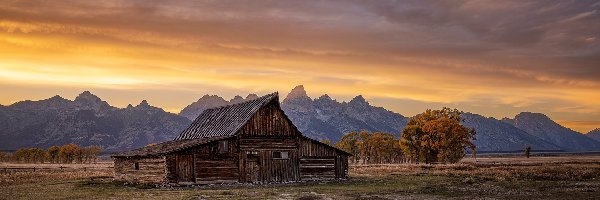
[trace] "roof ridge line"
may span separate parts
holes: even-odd
[[[274,92],[274,93],[269,94],[262,97],[265,97],[269,95],[272,95],[272,97],[271,97],[260,105],[256,110],[252,112],[248,118],[242,123],[239,124],[238,127],[235,128],[234,134],[236,133],[247,124],[258,111],[264,106],[270,102],[276,97],[278,97],[278,92]]]
[[[176,137],[172,140],[179,140],[193,138],[193,137],[204,138],[226,135],[235,135],[243,126],[247,124],[253,115],[254,115],[263,107],[268,103],[278,98],[278,92],[273,92],[275,93],[268,94],[252,100],[213,108],[204,110],[193,122]],[[237,117],[236,122],[231,123],[228,128],[220,129],[217,131],[200,131],[201,129],[212,128],[224,128],[207,121],[209,117],[216,117],[221,118],[220,113],[224,112],[227,113],[238,112],[243,114]]]
[[[260,99],[270,95],[278,95],[278,92],[274,92],[274,93],[267,94],[255,99],[249,100],[245,100],[245,101],[232,104],[225,105],[209,108],[204,110],[207,111],[205,110],[210,110],[226,107],[237,105],[245,103],[250,103],[248,102],[256,101],[260,100]]]

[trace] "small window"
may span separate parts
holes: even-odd
[[[219,141],[219,153],[228,153],[229,151],[228,146],[229,148],[228,144],[228,141]]]
[[[139,167],[139,163],[137,162],[135,163],[134,164],[134,168],[135,170],[139,170],[140,168]]]
[[[282,152],[274,151],[272,155],[273,159],[288,159],[288,152]]]

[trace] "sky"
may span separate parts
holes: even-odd
[[[600,127],[600,2],[583,0],[533,1],[522,0],[366,1],[142,1],[70,1],[2,0],[0,7],[0,104],[7,105],[26,99],[39,100],[58,95],[71,99],[87,89],[116,107],[135,105],[145,98],[151,104],[176,113],[205,94],[216,94],[229,99],[237,94],[244,96],[249,93],[264,94],[278,91],[285,96],[295,85],[304,85],[312,99],[326,94],[340,101],[348,101],[360,93],[372,104],[409,116],[446,106],[495,118],[512,117],[522,111],[541,112],[565,126],[581,132]]]

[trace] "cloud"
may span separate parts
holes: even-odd
[[[558,117],[574,118],[569,112],[590,116],[600,104],[594,100],[600,90],[600,13],[596,1],[501,1],[479,0],[445,1],[177,1],[26,1],[0,1],[0,68],[4,73],[3,82],[52,83],[66,87],[74,85],[105,86],[133,89],[148,87],[168,93],[168,88],[184,88],[188,91],[212,88],[224,91],[248,91],[286,90],[297,84],[311,86],[317,92],[346,97],[359,93],[378,98],[407,99],[424,102],[440,102],[444,104],[471,102],[513,103],[520,108],[532,108],[544,101],[544,109],[556,111]],[[50,71],[30,71],[43,68]],[[564,108],[584,106],[574,110]],[[494,100],[479,101],[483,97]],[[484,106],[473,109],[483,110]]]

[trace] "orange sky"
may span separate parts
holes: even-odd
[[[326,93],[342,102],[362,93],[373,105],[382,106],[409,117],[426,109],[447,106],[496,118],[511,117],[522,111],[542,112],[566,126],[584,132],[600,126],[600,11],[600,2],[501,1],[357,1],[255,1],[251,2],[209,1],[86,1],[0,1],[0,104],[6,105],[25,99],[45,99],[57,94],[70,99],[85,90],[89,90],[115,106],[122,107],[146,99],[152,104],[175,113],[207,93],[230,98],[237,94],[244,96],[249,93],[265,94],[276,90],[284,94],[296,85],[303,84],[313,99]]]

